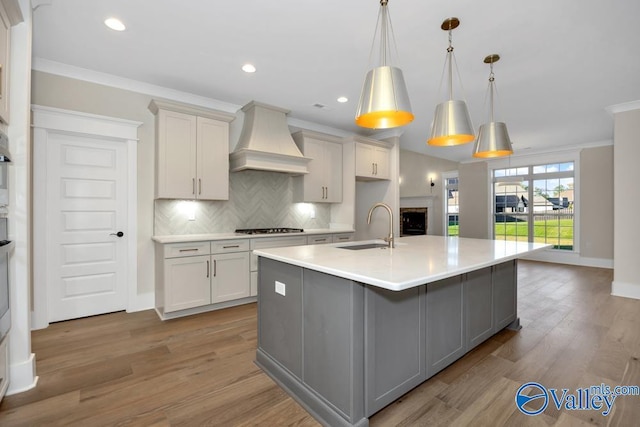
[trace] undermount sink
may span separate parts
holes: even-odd
[[[360,250],[378,248],[388,248],[388,244],[386,243],[365,243],[367,244],[363,244],[344,246],[339,246],[339,248],[353,250]]]

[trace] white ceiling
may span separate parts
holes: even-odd
[[[369,55],[379,7],[379,0],[282,0],[275,2],[260,0],[213,1],[209,0],[53,0],[51,5],[43,5],[34,11],[33,56],[203,96],[242,106],[252,99],[292,110],[289,116],[365,135],[371,133],[354,125],[353,119],[364,76],[369,66]],[[489,70],[482,58],[496,52],[503,58],[494,67],[499,95],[498,114],[507,124],[516,153],[529,148],[540,149],[612,140],[613,122],[605,107],[640,99],[640,1],[632,0],[585,1],[581,0],[539,0],[520,3],[512,0],[389,0],[389,9],[399,53],[397,64],[403,70],[416,120],[404,128],[401,140],[402,148],[457,161],[471,159],[472,144],[454,148],[425,146],[435,105],[441,101],[439,90],[447,44],[447,33],[439,28],[445,18],[456,15],[462,23],[453,33],[453,44],[465,94],[476,128],[487,119],[486,90]],[[128,29],[118,34],[102,24],[111,15],[123,20]],[[248,75],[239,69],[246,62],[254,63],[259,71]],[[344,95],[351,101],[340,105],[335,98]],[[314,108],[315,103],[325,104],[327,109]]]

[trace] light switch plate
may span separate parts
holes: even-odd
[[[283,296],[286,296],[286,284],[283,283],[278,281],[275,281],[275,292]]]

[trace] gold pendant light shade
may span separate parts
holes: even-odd
[[[392,128],[408,124],[414,119],[402,71],[398,68],[390,66],[379,66],[369,71],[366,76],[356,114],[355,121],[357,125],[367,128],[382,129]]]
[[[461,100],[450,100],[437,105],[431,132],[428,144],[436,146],[454,146],[472,142],[475,138],[473,126],[469,112],[465,101]]]
[[[502,122],[490,122],[480,126],[478,136],[474,150],[473,157],[480,158],[490,158],[506,156],[513,153],[511,143],[507,129],[506,124]]]
[[[388,9],[388,0],[380,0],[379,15],[371,51],[373,55],[378,28],[380,32],[379,45],[379,57],[378,66],[369,70],[366,75],[355,117],[355,123],[362,127],[376,129],[387,129],[405,125],[413,121],[414,117],[412,113],[407,89],[401,69],[391,65],[391,57],[393,42],[393,32]]]
[[[493,70],[493,64],[501,59],[498,54],[494,54],[486,56],[483,63],[490,64],[489,85],[488,89],[489,93],[490,107],[490,121],[480,126],[477,140],[474,148],[473,157],[480,158],[493,158],[511,155],[513,152],[511,141],[505,123],[494,121],[494,103],[495,81]]]
[[[453,53],[452,38],[452,31],[461,24],[458,18],[453,17],[447,19],[442,23],[441,28],[449,33],[449,45],[447,49],[447,54],[445,62],[445,67],[447,74],[448,100],[437,105],[435,110],[434,119],[432,123],[430,136],[427,141],[428,145],[441,146],[455,146],[468,143],[475,139],[475,133],[466,102],[460,99],[454,99],[453,80],[455,58]]]

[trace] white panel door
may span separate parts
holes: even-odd
[[[50,132],[47,144],[47,204],[48,208],[47,231],[47,269],[50,275],[47,289],[49,321],[57,321],[117,311],[126,309],[127,303],[127,226],[127,148],[125,143],[96,137],[86,137]]]

